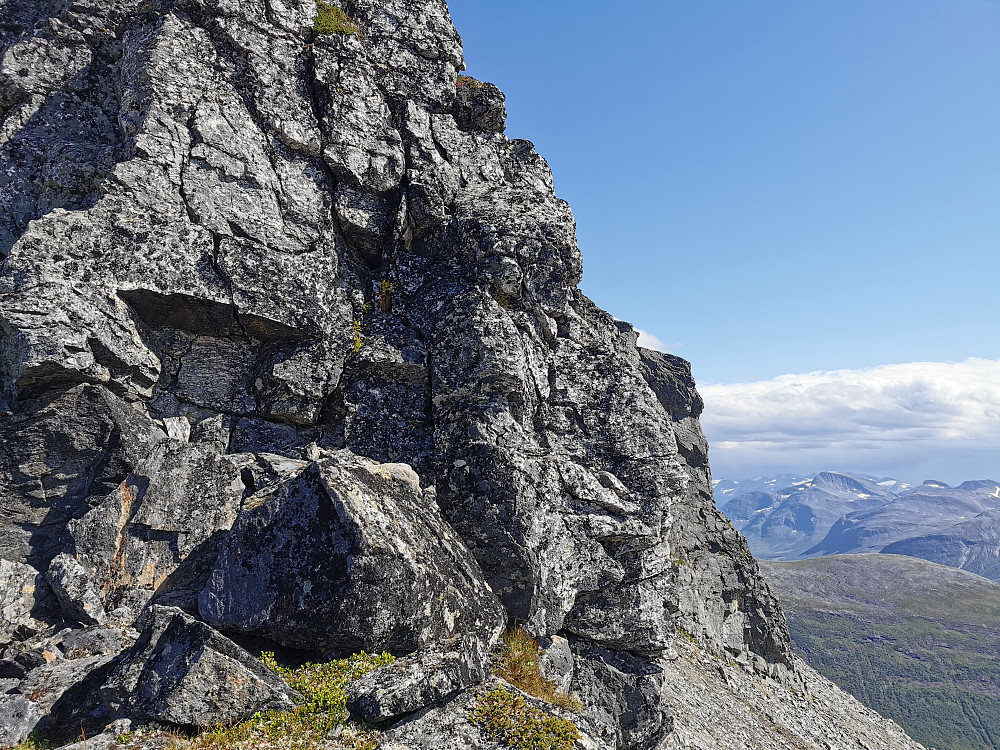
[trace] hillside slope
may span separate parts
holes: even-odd
[[[925,744],[947,750],[969,750],[1000,747],[1000,666],[995,657],[1000,644],[1000,584],[966,572],[908,557],[882,553],[825,557],[802,561],[761,563],[763,571],[778,594],[787,617],[794,644],[812,666],[876,710],[898,721],[910,734]]]

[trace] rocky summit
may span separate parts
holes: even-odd
[[[555,195],[550,169],[529,142],[504,137],[504,97],[498,88],[463,75],[463,47],[441,0],[0,0],[0,642],[0,746],[42,739],[81,748],[207,746],[196,730],[256,721],[271,727],[314,708],[327,723],[315,747],[456,748],[918,748],[900,730],[821,679],[792,654],[783,615],[740,534],[715,510],[698,396],[685,361],[636,347],[636,330],[597,308],[577,290],[582,268],[571,209]],[[560,686],[560,707],[496,667],[511,630],[540,643],[537,684]],[[329,678],[335,663],[344,683],[327,702],[308,680]]]

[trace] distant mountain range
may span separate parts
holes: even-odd
[[[754,480],[719,480],[715,486],[715,497],[722,511],[745,535],[755,556],[760,559],[791,560],[838,554],[877,552],[907,555],[958,568],[1000,581],[1000,482],[993,480],[967,481],[956,487],[931,479],[917,486],[891,478],[879,478],[840,472],[825,472],[808,477],[785,475]]]
[[[1000,747],[1000,662],[995,658],[1000,637],[1000,584],[970,573],[903,556],[884,554],[821,557],[797,562],[761,562],[761,568],[781,602],[794,644],[810,665],[874,709],[899,723],[911,736],[929,748],[944,750],[977,750]]]

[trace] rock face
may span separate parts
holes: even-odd
[[[569,206],[555,196],[551,172],[529,142],[506,139],[500,90],[462,77],[462,47],[443,0],[356,0],[342,5],[359,32],[316,35],[314,0],[5,0],[0,6],[0,362],[0,557],[4,562],[3,641],[52,638],[56,627],[117,629],[126,643],[144,628],[141,645],[105,665],[68,657],[80,679],[107,680],[104,705],[79,704],[73,721],[103,726],[116,712],[181,724],[209,722],[181,709],[181,696],[213,695],[213,680],[250,664],[211,625],[245,644],[292,646],[319,658],[359,648],[386,648],[423,664],[443,638],[471,638],[485,654],[506,619],[562,647],[559,678],[584,697],[587,741],[617,748],[653,748],[671,737],[670,660],[679,631],[767,679],[797,686],[784,620],[743,539],[714,509],[699,400],[686,362],[637,348],[635,329],[598,309],[577,290],[582,265]],[[413,731],[456,718],[429,700],[464,706],[473,672],[466,665],[436,687],[402,681],[390,712],[428,708],[435,718],[408,724]],[[14,687],[20,734],[42,726],[53,707],[25,692],[39,666]],[[167,670],[181,682],[143,682]],[[191,701],[214,716],[211,701]],[[407,746],[402,727],[391,742]]]

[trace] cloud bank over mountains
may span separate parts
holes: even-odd
[[[707,406],[701,422],[710,442],[712,469],[716,477],[748,477],[783,472],[809,472],[836,469],[890,476],[919,482],[930,477],[952,483],[967,479],[1000,478],[1000,361],[974,358],[955,363],[914,362],[863,369],[784,375],[767,381],[699,387]]]

